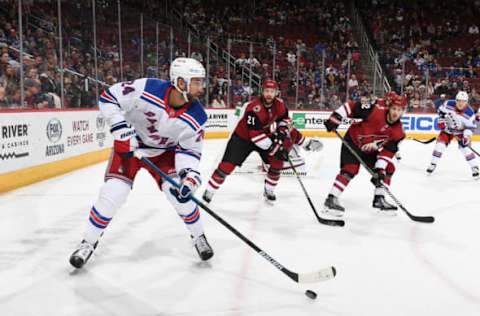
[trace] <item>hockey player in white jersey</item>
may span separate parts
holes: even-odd
[[[439,114],[438,127],[442,130],[438,136],[435,148],[432,154],[432,159],[426,173],[433,173],[444,151],[449,144],[451,140],[455,138],[458,142],[459,148],[471,168],[474,179],[479,179],[479,169],[476,157],[470,148],[471,140],[475,127],[475,115],[473,110],[468,104],[468,94],[464,91],[459,91],[456,96],[456,100],[446,100],[438,109]]]
[[[199,208],[190,198],[202,183],[198,169],[204,138],[204,127],[207,117],[202,105],[197,98],[204,93],[205,70],[201,63],[191,58],[177,58],[172,63],[170,70],[170,81],[144,78],[129,82],[118,83],[105,90],[100,97],[99,107],[110,126],[114,141],[113,151],[105,175],[105,182],[100,190],[98,198],[91,208],[83,240],[70,257],[70,263],[76,268],[83,267],[94,251],[103,232],[117,211],[126,200],[131,190],[137,172],[142,168],[147,169],[153,177],[189,230],[194,246],[202,260],[209,260],[213,255],[213,251],[206,239],[200,218]],[[177,179],[181,186],[178,190],[160,177],[137,157],[147,157],[164,172]]]

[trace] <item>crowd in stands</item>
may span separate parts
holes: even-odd
[[[187,22],[219,47],[226,50],[229,38],[234,62],[229,79],[225,59],[210,57],[209,107],[232,107],[243,103],[259,92],[244,73],[250,69],[262,80],[274,77],[279,83],[282,97],[291,108],[320,109],[336,109],[346,98],[358,99],[372,95],[372,88],[360,66],[361,55],[353,34],[350,20],[344,2],[294,1],[276,1],[270,0],[250,2],[218,0],[172,3],[181,13]],[[480,102],[480,42],[479,27],[473,18],[479,11],[479,3],[466,0],[440,3],[374,0],[357,2],[392,82],[409,97],[409,110],[422,111],[431,110],[435,99],[444,94],[450,98],[459,90],[468,90],[473,103]],[[59,108],[62,94],[60,68],[64,68],[63,93],[66,107],[96,107],[96,84],[89,78],[95,78],[91,2],[62,2],[63,66],[59,61],[59,46],[56,2],[25,2],[23,9],[26,17],[23,28],[23,68],[25,104],[21,106],[20,77],[19,32],[16,1],[10,0],[0,11],[0,107]],[[176,33],[170,48],[169,27],[162,29],[158,44],[155,38],[154,22],[146,23],[143,42],[144,48],[144,68],[140,68],[139,57],[141,41],[136,7],[129,7],[122,16],[123,67],[120,66],[117,25],[110,22],[117,20],[116,1],[97,1],[97,36],[98,80],[106,85],[146,76],[168,79],[169,57],[188,56],[185,34]],[[207,59],[205,45],[192,45],[190,55],[205,64]],[[440,19],[442,12],[462,12],[448,19]],[[159,8],[152,7],[150,11],[155,12]]]
[[[361,58],[358,45],[353,38],[350,20],[343,2],[293,1],[265,1],[251,2],[247,5],[241,1],[218,1],[214,3],[198,2],[187,4],[183,10],[183,17],[196,29],[208,34],[211,40],[221,43],[223,47],[227,47],[227,39],[231,40],[231,52],[236,57],[235,64],[236,75],[232,78],[233,104],[245,102],[255,90],[248,87],[248,82],[242,82],[241,71],[243,65],[251,69],[263,79],[272,77],[275,71],[275,78],[280,84],[282,96],[292,107],[297,99],[297,60],[298,62],[298,108],[335,108],[345,100],[349,81],[353,81],[348,90],[348,98],[372,93],[371,87],[362,77],[358,65]],[[218,70],[212,86],[212,94],[221,98],[225,95],[224,86],[226,75],[223,67]],[[350,53],[350,73],[353,78],[348,78],[348,59]],[[272,66],[275,58],[275,70]],[[177,5],[185,5],[179,1]],[[275,46],[275,57],[273,55]]]
[[[212,41],[226,49],[226,38],[233,38],[232,53],[236,65],[227,79],[226,65],[219,60],[210,59],[210,106],[221,107],[242,104],[258,92],[246,77],[241,74],[242,67],[250,68],[263,79],[273,77],[273,40],[275,44],[275,78],[280,84],[282,97],[293,107],[304,108],[337,108],[348,97],[357,98],[362,95],[371,93],[371,86],[363,79],[358,66],[360,56],[343,3],[314,3],[310,1],[276,1],[256,2],[256,8],[243,7],[240,1],[217,1],[215,7],[202,2],[188,5],[183,11],[194,26],[209,34]],[[60,68],[64,68],[63,91],[65,107],[94,107],[96,103],[96,85],[86,77],[95,78],[91,7],[91,2],[62,2],[63,65],[60,65],[56,2],[27,2],[22,6],[25,15],[23,29],[23,65],[25,104],[21,106],[19,36],[17,2],[12,0],[0,10],[0,107],[60,108],[61,84]],[[170,56],[169,35],[162,34],[159,44],[159,69],[156,68],[155,47],[157,43],[147,29],[144,34],[145,67],[141,70],[138,57],[141,41],[138,30],[138,13],[133,10],[125,10],[129,14],[122,15],[123,65],[121,70],[116,24],[116,1],[99,1],[97,5],[97,32],[98,80],[108,85],[124,80],[131,80],[144,76],[154,76],[167,80]],[[188,55],[184,40],[175,38],[173,57]],[[192,48],[191,57],[206,63],[205,50]],[[252,57],[245,41],[255,41]],[[248,26],[253,22],[260,31]],[[298,102],[297,106],[297,67],[298,71]]]
[[[480,79],[479,75],[480,59],[480,43],[479,26],[476,17],[480,12],[480,1],[399,1],[374,0],[370,1],[356,1],[366,24],[370,30],[382,63],[386,68],[399,93],[403,89],[409,99],[410,110],[423,111],[431,110],[435,99],[444,93],[447,97],[454,97],[459,90],[468,91],[473,104],[480,102]]]

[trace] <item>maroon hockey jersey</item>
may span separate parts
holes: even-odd
[[[335,111],[344,117],[361,119],[361,121],[353,123],[349,128],[347,132],[348,137],[352,139],[352,141],[358,148],[362,148],[362,146],[371,143],[376,143],[379,149],[377,158],[390,162],[393,157],[398,150],[398,144],[404,139],[405,135],[401,121],[399,120],[392,124],[387,122],[388,107],[384,106],[384,99],[379,99],[375,103],[363,104],[360,102],[349,101]]]
[[[282,100],[278,98],[275,99],[271,107],[267,108],[262,102],[260,97],[257,97],[246,105],[246,108],[243,115],[240,119],[234,131],[236,135],[245,140],[251,141],[260,148],[266,150],[271,146],[272,142],[270,137],[275,130],[277,126],[287,126],[289,122],[288,109]]]

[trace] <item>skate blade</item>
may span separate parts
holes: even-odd
[[[267,205],[274,206],[275,202],[275,201],[270,200],[266,198],[264,198],[264,200]]]
[[[329,207],[324,207],[324,210],[323,208],[322,213],[328,216],[339,218],[343,218],[345,212],[344,211],[340,211],[332,209],[327,208]]]
[[[376,208],[375,209],[375,214],[380,215],[378,216],[389,217],[393,217],[397,216],[398,212],[398,210],[383,210]]]

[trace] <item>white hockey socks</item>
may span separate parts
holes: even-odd
[[[459,147],[460,151],[461,151],[470,167],[473,168],[478,166],[475,155],[470,148],[466,147]]]
[[[132,187],[125,182],[121,180],[113,178],[106,181],[101,188],[98,198],[92,207],[89,214],[89,218],[85,232],[84,239],[91,244],[95,244],[104,230],[108,225],[118,209],[124,204]]]
[[[447,147],[445,143],[441,142],[437,142],[435,146],[434,150],[432,154],[432,158],[431,163],[432,164],[436,165],[438,161],[441,157],[446,148]]]

